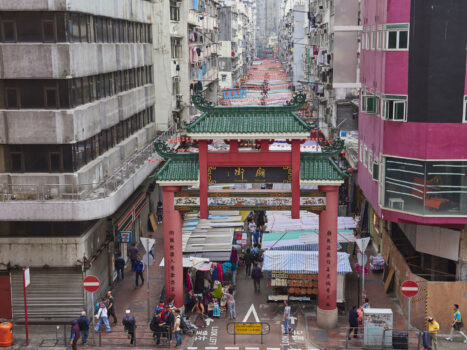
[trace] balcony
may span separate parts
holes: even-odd
[[[79,174],[60,174],[56,176],[58,181],[70,182],[65,184],[26,184],[34,181],[34,175],[24,173],[24,184],[18,184],[4,183],[0,185],[0,220],[7,221],[21,221],[25,220],[38,221],[84,221],[102,218],[113,214],[124,201],[143,183],[159,164],[160,158],[154,151],[153,142],[157,140],[166,141],[174,137],[177,132],[174,127],[152,139],[147,145],[140,148],[109,176],[99,182],[81,182]],[[2,174],[3,177],[8,175]]]
[[[192,9],[191,8],[188,12],[188,16],[187,20],[188,24],[195,26],[201,26],[202,23],[200,18],[200,14],[198,13]]]

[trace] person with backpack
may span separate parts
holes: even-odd
[[[246,252],[243,257],[243,259],[245,264],[245,268],[246,276],[249,277],[251,272],[251,266],[253,262],[253,256],[251,253],[250,248],[248,248],[247,247]]]
[[[103,301],[102,300],[99,304],[99,309],[97,314],[96,317],[98,319],[98,323],[96,325],[94,329],[94,332],[98,332],[101,325],[102,325],[103,322],[104,324],[108,333],[113,332],[111,331],[108,319],[107,309]]]
[[[76,321],[72,320],[74,321],[71,321],[71,328],[70,345],[71,345],[73,350],[77,350],[78,349],[77,344],[79,337],[80,339],[80,334],[79,327]]]
[[[349,328],[347,334],[347,339],[350,340],[352,331],[354,333],[353,337],[356,338],[358,337],[358,322],[359,324],[358,318],[358,314],[356,310],[356,305],[354,305],[350,311],[349,309],[349,314],[348,318],[349,324]]]
[[[87,343],[87,339],[89,335],[89,329],[90,321],[86,314],[86,311],[81,311],[81,316],[77,319],[77,323],[79,327],[80,335],[82,340],[82,344],[86,344]]]
[[[128,336],[130,339],[130,345],[135,345],[136,347],[136,340],[135,336],[136,328],[136,322],[135,318],[131,315],[131,310],[127,309],[129,310],[126,310],[126,316],[123,318],[122,323],[124,327],[124,329],[128,332]]]
[[[168,339],[170,339],[171,341],[172,331],[174,328],[175,321],[175,317],[173,313],[172,314],[172,309],[168,306],[170,305],[166,305],[165,308],[165,316],[164,321],[166,325],[167,328],[168,326]]]
[[[462,330],[462,329],[464,325],[463,323],[461,314],[459,310],[459,305],[454,303],[453,308],[454,314],[453,316],[453,320],[451,324],[451,327],[450,336],[445,339],[452,342],[453,340],[454,331],[456,331],[464,337],[464,343],[467,343],[467,337]]]
[[[144,263],[139,256],[137,259],[134,268],[134,272],[136,273],[135,280],[135,289],[138,288],[138,283],[139,277],[141,280],[141,285],[144,285],[144,279],[143,274],[145,267]]]

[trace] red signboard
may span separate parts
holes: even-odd
[[[410,298],[411,297],[413,297],[418,294],[419,288],[417,283],[413,281],[409,280],[404,282],[403,282],[401,286],[401,291],[403,295]]]
[[[90,275],[92,276],[87,276],[83,281],[83,288],[87,291],[92,293],[97,291],[98,290],[100,286],[100,282],[98,278],[94,276]]]

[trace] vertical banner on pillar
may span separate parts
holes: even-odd
[[[325,287],[326,293],[326,307],[330,307],[331,305],[331,287],[332,283],[331,278],[331,274],[332,262],[331,257],[332,241],[331,236],[332,238],[332,233],[331,231],[327,231],[326,236],[326,257],[325,266],[326,276],[325,281],[326,289]]]
[[[176,283],[175,278],[176,274],[175,273],[175,232],[171,230],[170,232],[169,230],[169,260],[168,262],[169,274],[168,278],[169,282],[169,293],[166,294],[166,297],[171,297],[175,295],[175,287]]]

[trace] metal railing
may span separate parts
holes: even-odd
[[[68,200],[72,201],[87,200],[92,200],[107,197],[121,186],[143,166],[147,160],[155,154],[153,143],[156,141],[166,141],[172,138],[176,135],[176,128],[173,126],[158,136],[142,149],[136,152],[108,177],[103,180],[104,181],[88,184],[31,184],[0,184],[0,201],[25,200]]]
[[[160,332],[160,345],[155,344],[156,340],[155,332],[151,331],[147,325],[137,325],[135,332],[134,343],[130,345],[130,336],[126,330],[117,330],[113,329],[111,333],[109,333],[102,331],[95,332],[96,338],[95,343],[92,344],[97,347],[108,347],[109,345],[116,346],[129,346],[141,348],[147,347],[151,348],[158,347],[171,347],[173,341],[175,341],[175,336],[172,332],[172,330],[169,326],[164,332]]]
[[[423,331],[418,330],[411,330],[391,329],[380,327],[359,327],[357,332],[358,336],[354,337],[353,331],[349,340],[348,333],[349,327],[345,328],[342,328],[340,333],[341,335],[345,334],[344,340],[340,339],[338,348],[345,349],[399,349],[418,350],[422,344]]]

